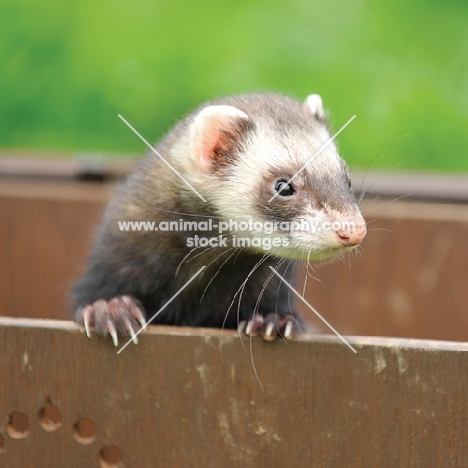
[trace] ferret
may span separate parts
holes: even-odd
[[[107,206],[92,249],[84,276],[75,285],[72,298],[76,321],[83,325],[89,337],[91,327],[100,335],[110,335],[117,346],[119,336],[132,336],[136,342],[136,333],[146,322],[186,326],[238,328],[241,333],[271,341],[279,337],[291,339],[305,329],[304,322],[292,308],[290,287],[281,278],[294,285],[294,264],[302,260],[323,260],[356,248],[366,235],[366,224],[355,201],[348,168],[331,139],[321,98],[314,93],[303,102],[274,93],[252,93],[218,99],[204,104],[175,125],[120,186]],[[167,229],[123,230],[118,222],[153,221]],[[354,229],[303,229],[303,221],[322,225],[345,221],[354,224]],[[195,220],[191,230],[167,230],[169,223],[180,223]],[[275,225],[277,230],[258,229],[259,223]],[[215,226],[220,223],[230,228],[221,234]],[[240,229],[250,222],[251,230]]]

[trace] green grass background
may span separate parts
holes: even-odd
[[[143,152],[145,147],[116,116],[121,112],[148,140],[155,141],[179,118],[199,103],[216,96],[258,90],[276,91],[302,98],[313,92],[321,95],[330,113],[332,126],[335,131],[355,113],[358,117],[339,137],[340,149],[352,166],[453,171],[468,171],[468,1],[400,0],[388,2],[377,0],[241,0],[234,2],[215,1],[107,0],[2,0],[0,7],[0,147],[42,148],[78,151]]]

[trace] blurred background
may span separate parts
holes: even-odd
[[[223,95],[262,90],[280,92],[301,99],[314,92],[322,96],[335,132],[356,113],[354,122],[339,136],[339,148],[353,170],[353,183],[363,210],[369,229],[360,254],[322,266],[309,277],[302,272],[305,296],[342,334],[412,337],[467,341],[468,251],[465,247],[468,231],[468,1],[402,0],[387,2],[372,0],[240,0],[236,2],[137,0],[79,0],[1,0],[0,13],[0,316],[72,318],[68,292],[83,270],[93,234],[116,184],[148,150],[117,116],[121,114],[149,141],[156,142],[177,120],[204,101]]]
[[[156,141],[185,113],[204,101],[222,95],[260,90],[278,91],[302,99],[312,92],[321,94],[336,132],[354,113],[358,117],[340,137],[340,148],[352,167],[397,167],[403,170],[416,169],[432,171],[468,172],[468,27],[468,3],[463,0],[443,2],[435,0],[360,1],[333,0],[240,0],[236,2],[138,0],[82,0],[78,2],[51,0],[2,0],[0,10],[0,148],[45,150],[115,154],[137,154],[145,151],[144,146],[116,116],[121,112],[149,141]]]

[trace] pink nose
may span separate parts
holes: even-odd
[[[335,231],[340,242],[345,246],[355,246],[360,244],[364,238],[367,232],[365,222],[361,221],[359,222],[354,222],[355,224],[354,229],[342,229]]]

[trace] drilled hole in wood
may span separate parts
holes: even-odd
[[[0,453],[3,453],[5,450],[5,440],[2,434],[0,432]]]
[[[117,447],[110,445],[106,445],[108,446],[103,446],[100,452],[100,464],[101,468],[118,468],[121,466],[122,456],[121,451]]]
[[[20,439],[28,437],[30,428],[29,423],[27,416],[23,414],[18,412],[14,412],[9,415],[8,420],[7,428],[7,432],[10,437],[14,439]]]
[[[56,407],[50,404],[46,404],[39,412],[39,421],[44,430],[51,432],[57,430],[61,426],[62,422],[62,415],[60,410]]]
[[[73,433],[75,438],[79,443],[86,444],[91,444],[95,440],[97,433],[97,427],[93,422],[88,419],[79,419],[75,424],[73,428]]]

